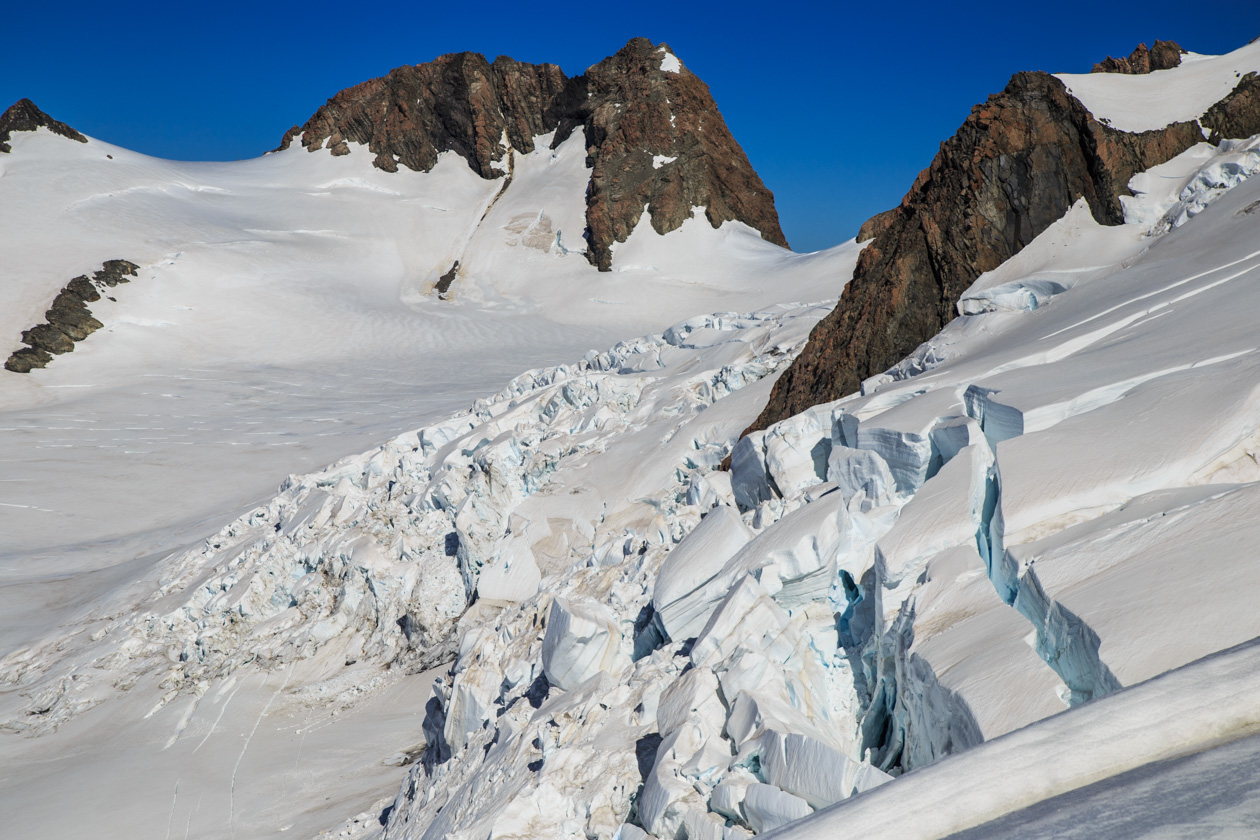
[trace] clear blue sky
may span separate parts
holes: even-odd
[[[442,53],[468,50],[533,62],[554,62],[573,76],[638,35],[669,43],[685,64],[707,82],[736,138],[776,197],[785,232],[796,251],[823,248],[851,237],[865,218],[898,202],[916,175],[977,102],[1000,89],[1017,70],[1084,71],[1107,54],[1126,55],[1138,42],[1172,38],[1196,53],[1226,52],[1260,34],[1260,3],[1253,1],[1107,3],[731,2],[706,4],[565,2],[484,4],[327,2],[323,0],[195,3],[68,2],[24,3],[6,9],[0,53],[0,109],[23,97],[85,133],[152,155],[186,159],[232,159],[256,156],[274,147],[287,127],[303,121],[334,92],[401,65],[424,62]]]

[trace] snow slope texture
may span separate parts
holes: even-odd
[[[1130,75],[1107,73],[1057,74],[1071,93],[1085,105],[1097,119],[1119,130],[1137,132],[1161,128],[1174,122],[1197,120],[1210,107],[1231,92],[1244,74],[1260,71],[1260,42],[1254,41],[1221,57],[1191,53],[1184,55],[1178,67],[1142,75]]]

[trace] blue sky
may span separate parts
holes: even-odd
[[[487,4],[307,2],[112,3],[71,1],[54,4],[21,4],[4,12],[6,35],[0,50],[0,108],[28,96],[47,112],[86,133],[148,154],[183,159],[232,159],[256,156],[274,147],[287,127],[302,122],[336,91],[404,64],[420,63],[442,53],[466,50],[558,65],[573,76],[638,35],[669,43],[686,65],[707,82],[736,138],[775,195],[785,231],[795,250],[815,250],[848,239],[865,218],[898,202],[914,178],[976,103],[1000,89],[1017,70],[1084,71],[1107,54],[1126,55],[1138,43],[1166,37],[1200,53],[1226,52],[1260,34],[1260,4],[1253,1],[1124,3],[726,3],[716,4],[567,2]]]

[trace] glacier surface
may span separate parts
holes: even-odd
[[[400,181],[368,170],[363,157],[276,155],[244,166],[167,164],[113,151],[125,178],[110,175],[98,140],[68,151],[41,132],[17,139],[0,192],[80,154],[89,175],[7,213],[79,243],[47,258],[47,239],[14,251],[31,280],[0,307],[12,324],[96,249],[132,249],[153,291],[117,305],[114,331],[29,381],[6,382],[6,453],[30,438],[83,451],[82,416],[127,427],[143,377],[175,378],[164,398],[192,401],[213,433],[187,439],[173,478],[135,478],[154,506],[151,521],[122,530],[98,480],[123,462],[108,454],[50,464],[31,456],[16,465],[67,485],[83,469],[93,492],[39,489],[22,498],[80,503],[85,532],[68,548],[62,529],[25,513],[6,552],[0,597],[12,611],[0,660],[0,810],[14,836],[133,836],[160,824],[187,837],[499,838],[815,838],[851,835],[976,838],[1061,829],[1067,818],[1149,798],[1149,778],[1183,781],[1213,758],[1246,763],[1260,728],[1256,661],[1260,466],[1260,357],[1250,314],[1260,308],[1256,137],[1200,146],[1132,181],[1124,226],[1101,228],[1082,201],[1015,258],[980,277],[959,303],[960,318],[860,391],[736,440],[833,301],[781,303],[853,268],[859,245],[810,256],[779,253],[738,229],[688,225],[664,238],[636,231],[603,277],[561,245],[585,181],[579,145],[515,159],[512,186],[483,183],[452,167]],[[242,449],[249,489],[222,487],[238,463],[218,464],[242,389],[261,391],[258,425],[272,407],[306,419],[359,402],[364,416],[268,496],[256,485],[281,459],[254,442]],[[1255,51],[1255,44],[1225,58],[1188,58],[1167,101],[1175,119]],[[1133,81],[1064,79],[1118,126]],[[380,245],[428,213],[437,219],[410,255]],[[381,240],[330,233],[370,206]],[[337,358],[346,389],[300,407]],[[459,293],[439,302],[426,285],[459,260]],[[1249,797],[1219,811],[1228,831],[1256,817]],[[214,253],[240,259],[227,280],[213,281]],[[191,227],[214,234],[176,254],[170,246]],[[245,223],[271,190],[277,216]],[[58,417],[57,437],[38,438],[36,416]],[[122,192],[128,214],[92,210]],[[344,456],[388,425],[387,443]],[[233,282],[255,290],[246,304],[229,304]],[[101,449],[164,436],[124,434]],[[440,366],[475,372],[453,386]],[[153,339],[159,313],[179,328]],[[370,376],[388,345],[389,377]],[[302,317],[263,330],[292,306]]]

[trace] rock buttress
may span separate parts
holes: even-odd
[[[389,172],[397,171],[399,165],[421,172],[431,171],[442,151],[455,151],[467,160],[471,168],[484,178],[497,178],[503,173],[491,164],[502,160],[507,150],[500,143],[505,134],[512,147],[523,152],[534,151],[533,137],[551,130],[544,126],[544,115],[568,81],[557,65],[529,65],[501,56],[492,64],[477,53],[444,55],[426,64],[400,67],[383,77],[370,80],[337,93],[300,128],[288,131],[279,149],[286,149],[300,133],[302,145],[312,152],[326,147],[333,155],[349,153],[348,142],[364,144],[375,156],[374,165]]]
[[[1225,139],[1245,139],[1260,133],[1260,75],[1248,72],[1230,94],[1208,109],[1200,119],[1200,123],[1211,131],[1210,142],[1216,144]]]
[[[139,266],[129,260],[107,260],[92,277],[80,276],[73,279],[60,291],[45,314],[46,321],[22,332],[22,341],[26,346],[14,351],[4,364],[4,368],[15,373],[29,373],[32,369],[45,367],[54,356],[74,351],[74,346],[104,325],[93,317],[87,304],[100,300],[102,290],[129,282],[128,278],[137,276]]]
[[[766,240],[787,248],[771,193],[760,179],[726,125],[706,84],[678,62],[664,45],[654,46],[645,38],[635,38],[616,54],[593,66],[573,81],[558,111],[557,144],[579,126],[585,129],[591,180],[587,198],[588,245],[591,261],[602,270],[610,269],[613,243],[625,241],[638,223],[646,206],[654,230],[662,235],[676,229],[691,216],[693,207],[704,207],[707,219],[714,228],[729,220],[742,221],[757,230]]]
[[[815,327],[803,352],[774,387],[769,403],[749,430],[762,428],[805,409],[856,392],[864,379],[888,369],[954,319],[956,300],[981,273],[994,269],[1064,215],[1076,200],[1085,198],[1097,222],[1114,225],[1124,222],[1120,197],[1132,175],[1170,159],[1203,139],[1197,124],[1185,122],[1142,133],[1125,133],[1101,124],[1051,74],[1028,72],[1015,75],[1004,91],[975,108],[956,134],[944,143],[929,168],[921,173],[900,206],[862,227],[874,238],[864,251],[836,309]]]

